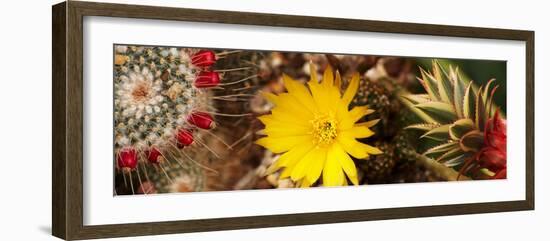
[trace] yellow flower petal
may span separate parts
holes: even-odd
[[[309,67],[310,71],[310,79],[309,83],[310,82],[318,83],[317,72],[315,65],[310,61]]]
[[[311,142],[305,142],[296,146],[289,151],[283,154],[275,164],[280,167],[285,167],[279,178],[280,179],[288,178],[291,174],[293,169],[300,160],[309,152],[315,147],[315,143]]]
[[[311,171],[315,171],[311,169],[315,162],[323,162],[326,158],[326,149],[322,148],[314,148],[305,155],[302,159],[298,161],[291,174],[292,180],[296,181],[305,177]],[[317,179],[320,174],[320,170],[318,175],[312,174],[309,176],[316,176]],[[308,179],[312,183],[313,183],[312,179]]]
[[[293,169],[290,167],[285,167],[279,177],[279,179],[282,179],[289,178],[291,174]]]
[[[357,106],[352,109],[352,110],[348,112],[347,118],[344,119],[340,128],[342,130],[346,130],[350,128],[358,121],[364,116],[370,114],[374,112],[374,110],[370,109],[366,106]]]
[[[342,99],[343,100],[345,105],[348,106],[354,98],[359,86],[359,78],[360,78],[358,73],[355,73],[352,78],[346,90]]]
[[[374,110],[370,109],[366,106],[356,106],[349,112],[350,116],[349,117],[353,123],[354,123],[361,119],[363,116],[368,115],[374,112]]]
[[[382,154],[383,152],[379,149],[375,147],[362,143],[358,142],[360,147],[361,148],[366,152],[369,154],[376,155]]]
[[[342,169],[338,161],[336,160],[327,159],[325,162],[325,165],[323,169],[323,185],[326,186],[338,186],[342,185],[345,180],[344,174]]]
[[[302,119],[298,116],[284,109],[276,108],[275,108],[271,110],[271,114],[274,119],[278,121],[285,122],[288,124],[300,124],[305,125],[309,123],[304,123],[304,119]]]
[[[340,74],[338,70],[336,72],[335,82],[334,85],[339,92],[342,85],[341,75]]]
[[[312,184],[316,182],[318,180],[321,175],[323,167],[327,157],[327,151],[324,147],[320,149],[316,150],[316,155],[312,161],[309,166],[309,170],[307,171],[306,178],[308,182]]]
[[[329,106],[328,97],[329,94],[327,90],[321,86],[321,84],[314,82],[310,81],[309,83],[308,81],[308,86],[311,92],[316,105],[318,110],[322,113],[326,113],[330,110]]]
[[[313,113],[309,111],[304,111],[304,107],[294,96],[287,93],[284,93],[277,96],[277,103],[274,109],[272,110],[283,110],[297,117],[298,118],[305,120],[312,119],[313,117]]]
[[[280,153],[285,152],[289,150],[295,146],[299,144],[301,144],[307,141],[311,141],[311,136],[307,135],[302,136],[280,137],[276,138],[272,137],[265,137],[258,139],[255,143],[264,147],[275,153]]]
[[[311,131],[311,129],[306,127],[296,126],[288,127],[284,127],[268,126],[270,127],[265,127],[267,128],[263,130],[263,134],[267,135],[270,137],[278,138],[282,137],[301,136],[308,135]]]
[[[377,124],[380,120],[381,119],[376,119],[374,120],[373,120],[365,122],[355,124],[355,126],[364,126],[369,128],[372,127]]]
[[[355,138],[367,138],[375,134],[374,133],[374,132],[367,127],[365,126],[361,126],[355,125],[355,126],[349,129],[344,131],[344,133],[351,136]]]
[[[310,92],[305,85],[302,84],[297,81],[294,80],[285,74],[283,76],[283,82],[289,93],[293,96],[309,111],[313,113],[317,110],[315,103],[312,97]]]
[[[279,104],[278,103],[278,96],[272,93],[266,92],[261,92],[261,95],[265,97],[264,98],[268,99],[267,100],[275,105]]]
[[[300,160],[310,151],[315,147],[314,143],[310,141],[306,141],[306,142],[300,144],[296,146],[289,151],[283,154],[279,159],[277,163],[281,166],[284,167],[293,168],[299,160]]]
[[[331,67],[329,64],[325,70],[323,77],[322,82],[323,87],[327,89],[334,89],[334,83],[333,85],[334,79],[334,75]]]
[[[344,134],[346,133],[342,133],[338,135],[337,140],[341,147],[348,153],[352,156],[358,159],[364,159],[368,157],[368,153],[358,144],[362,144],[357,141],[351,136]]]
[[[280,117],[272,115],[264,115],[257,118],[266,126],[272,126],[270,125],[277,126],[283,126],[283,127],[292,125],[296,125],[304,127],[310,127],[312,126],[308,123],[297,122],[294,120],[286,120]]]
[[[311,183],[305,178],[303,178],[300,182],[300,187],[303,188],[307,188],[311,186],[313,184]]]
[[[335,160],[339,162],[339,163],[342,168],[354,185],[358,185],[357,170],[355,164],[348,154],[344,151],[338,143],[334,143],[331,147],[328,152],[327,156],[327,160],[329,161],[333,161]]]

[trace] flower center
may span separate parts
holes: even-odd
[[[146,83],[138,83],[134,88],[132,91],[132,96],[135,101],[141,101],[147,98],[148,97],[150,88],[149,87]]]
[[[332,118],[325,116],[315,118],[311,123],[313,127],[312,135],[313,135],[315,142],[319,145],[325,146],[331,144],[337,136],[337,122]]]

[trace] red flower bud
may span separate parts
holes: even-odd
[[[192,64],[199,67],[208,67],[213,65],[216,61],[216,56],[214,52],[209,50],[201,50],[193,55],[191,58]]]
[[[187,129],[180,129],[177,134],[176,138],[177,140],[177,144],[178,148],[182,148],[188,146],[192,144],[194,140],[193,137],[192,131]]]
[[[209,71],[201,71],[196,77],[194,84],[196,88],[206,88],[213,87],[217,86],[220,82],[220,78],[218,73],[217,72]]]
[[[138,162],[136,151],[132,148],[126,148],[119,151],[117,160],[118,164],[118,166],[124,170],[132,170],[136,168],[137,166],[137,160]]]
[[[189,123],[198,127],[202,129],[211,129],[215,127],[215,124],[212,117],[208,113],[200,112],[194,112],[188,117],[188,121]]]
[[[162,158],[162,156],[159,150],[155,147],[151,147],[147,152],[146,150],[146,154],[149,162],[153,164],[157,164],[161,162]]]

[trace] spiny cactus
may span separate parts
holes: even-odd
[[[392,136],[398,129],[396,126],[391,124],[390,117],[392,109],[392,102],[391,104],[392,93],[382,85],[373,82],[367,78],[361,78],[359,85],[358,91],[352,102],[352,106],[356,106],[367,105],[376,110],[371,116],[367,116],[371,119],[380,119],[380,124],[373,127],[378,136]]]
[[[158,176],[164,176],[171,180],[175,177],[174,173],[192,173],[193,183],[200,183],[202,177],[192,156],[191,148],[200,148],[208,150],[204,140],[208,136],[204,133],[215,127],[214,115],[209,89],[220,85],[222,75],[212,68],[218,58],[213,51],[187,48],[174,48],[115,45],[114,68],[114,120],[115,142],[114,157],[116,161],[116,168],[122,172],[123,178],[130,177],[131,190],[134,192],[133,184],[137,178],[140,183],[153,183],[157,190],[163,191],[166,186]]]
[[[413,94],[403,95],[402,101],[408,105],[424,122],[406,127],[406,129],[416,129],[424,132],[420,139],[425,141],[430,140],[437,144],[423,153],[448,166],[460,170],[460,174],[468,173],[473,176],[482,175],[491,176],[495,178],[504,178],[506,171],[506,143],[505,122],[500,118],[498,109],[493,102],[493,95],[499,86],[492,87],[494,79],[490,80],[478,90],[473,86],[473,81],[466,81],[461,78],[458,68],[450,66],[447,72],[438,62],[434,60],[432,72],[427,72],[420,68],[421,75],[418,79],[426,91],[426,94]],[[498,158],[488,155],[483,155],[488,153],[499,154]]]
[[[387,142],[378,141],[375,145],[380,148],[383,153],[370,159],[363,164],[363,168],[365,169],[365,177],[369,184],[376,183],[385,183],[389,180],[386,179],[391,175],[394,168],[396,164],[396,160],[394,152],[394,146]]]

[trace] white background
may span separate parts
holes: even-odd
[[[2,137],[0,141],[0,154],[3,170],[0,176],[1,189],[0,214],[0,236],[4,240],[55,240],[49,236],[51,214],[51,180],[51,77],[50,5],[56,2],[43,1],[9,1],[3,5],[0,24],[2,29],[0,68],[0,92]],[[536,30],[536,70],[538,107],[543,106],[544,90],[550,88],[544,72],[550,63],[545,53],[549,53],[550,31],[546,23],[550,20],[547,14],[548,7],[541,1],[517,1],[513,3],[505,3],[501,1],[462,1],[444,4],[440,1],[379,1],[364,3],[352,0],[324,1],[313,1],[281,0],[269,2],[265,1],[177,1],[186,7],[341,17],[492,27],[528,29]],[[544,171],[550,169],[545,152],[538,152],[536,156],[536,211],[383,221],[263,229],[160,236],[154,240],[314,240],[332,240],[344,237],[356,237],[360,239],[386,239],[463,240],[473,236],[477,239],[518,240],[530,236],[548,240],[549,202],[549,190],[546,186],[550,179]],[[542,151],[546,144],[545,134],[550,134],[545,120],[550,116],[543,108],[537,108],[537,149]],[[150,236],[127,240],[151,240]]]

